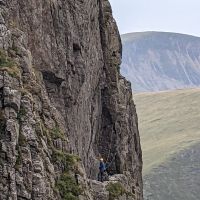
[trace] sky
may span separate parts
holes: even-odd
[[[188,34],[198,36],[200,36],[200,0],[110,0],[111,6],[112,4],[113,14],[116,20],[121,34],[132,32],[149,31],[157,31],[172,32]]]

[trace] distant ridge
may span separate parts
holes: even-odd
[[[121,70],[122,74],[128,78],[132,82],[133,90],[137,92],[158,91],[188,88],[200,87],[200,37],[177,33],[163,32],[143,32],[129,33],[122,35],[123,51],[123,57],[122,61]]]
[[[157,35],[155,34],[160,35],[162,34],[163,36],[166,35],[170,35],[187,37],[191,37],[195,38],[200,39],[200,37],[188,34],[178,33],[172,32],[174,33],[170,32],[166,32],[152,31],[146,31],[142,32],[135,32],[122,34],[121,36],[123,40],[123,42],[131,41],[133,39],[144,38],[142,37],[148,36]]]

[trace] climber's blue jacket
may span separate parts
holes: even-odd
[[[105,163],[104,162],[100,162],[99,168],[100,172],[104,172],[106,169]]]

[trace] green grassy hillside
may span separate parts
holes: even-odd
[[[199,158],[200,152],[200,143],[189,147],[175,155],[166,162],[158,167],[153,169],[150,173],[144,176],[144,199],[147,200],[199,200],[200,198],[199,187],[200,189],[200,162]]]
[[[200,181],[200,174],[195,170],[200,170],[200,162],[195,161],[197,153],[197,147],[200,146],[200,89],[188,89],[186,90],[179,90],[167,92],[135,94],[134,97],[135,102],[139,119],[139,125],[143,154],[144,168],[143,166],[144,184],[145,197],[146,196],[148,200],[170,200],[168,199],[187,200],[190,196],[190,200],[198,198],[199,191],[196,197],[195,192],[197,193],[198,189],[196,184],[197,180]],[[186,184],[190,184],[193,192],[189,191],[189,185]],[[200,153],[200,148],[198,148],[198,152]],[[188,175],[188,171],[192,173]],[[195,182],[194,177],[197,179]],[[189,154],[192,152],[193,155]]]
[[[152,168],[157,166],[178,152],[185,149],[185,148],[194,144],[200,142],[200,89],[190,89],[186,90],[178,90],[169,92],[151,93],[136,94],[134,97],[139,119],[139,126],[141,138],[142,147],[143,151],[144,169],[144,174],[148,173]]]

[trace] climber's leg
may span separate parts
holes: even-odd
[[[98,173],[98,179],[96,180],[100,181],[100,173]]]
[[[100,172],[100,181],[103,182],[104,181],[103,178],[104,172]]]

